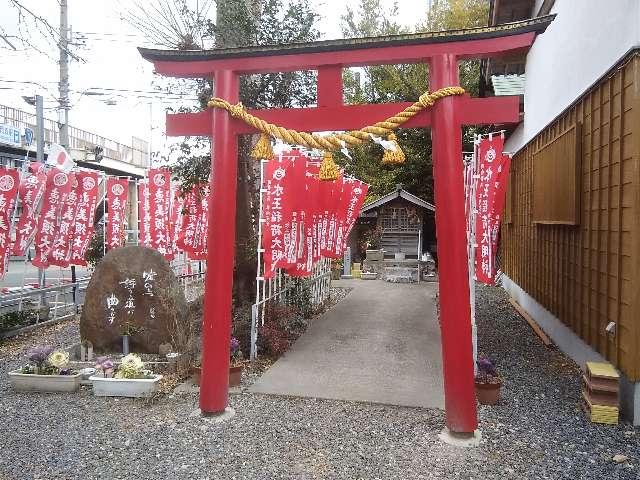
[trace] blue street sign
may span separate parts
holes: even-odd
[[[11,125],[4,124],[0,124],[0,143],[8,144],[9,145],[19,147],[21,146],[21,130]]]
[[[24,142],[27,146],[31,146],[33,142],[34,136],[34,132],[31,128],[25,127],[24,130]]]

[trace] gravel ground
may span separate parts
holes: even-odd
[[[120,479],[128,478],[151,479],[450,479],[454,478],[475,479],[529,478],[534,479],[639,479],[640,457],[640,432],[627,424],[607,426],[591,425],[578,407],[579,377],[576,366],[555,350],[545,348],[511,308],[503,291],[495,288],[479,288],[478,297],[479,348],[495,360],[504,377],[503,400],[497,407],[481,407],[480,418],[483,442],[477,449],[460,449],[438,442],[437,435],[444,425],[444,413],[439,411],[321,400],[263,396],[242,392],[229,398],[237,416],[222,425],[197,416],[197,395],[166,395],[152,401],[95,398],[87,388],[76,394],[17,394],[10,389],[6,372],[20,364],[29,345],[44,343],[69,346],[78,336],[77,324],[69,322],[0,345],[0,479]],[[617,465],[612,459],[615,454],[625,454],[630,460]]]

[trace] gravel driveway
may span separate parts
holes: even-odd
[[[197,397],[193,394],[165,396],[151,403],[142,400],[94,398],[88,389],[75,394],[16,394],[9,388],[6,372],[21,363],[26,347],[37,343],[70,344],[78,338],[77,325],[70,321],[29,337],[22,337],[0,345],[0,479],[122,479],[126,478],[147,479],[473,479],[637,479],[640,475],[640,431],[627,424],[607,426],[591,425],[578,407],[579,381],[577,367],[557,351],[545,348],[511,308],[502,289],[481,287],[478,292],[479,349],[492,357],[505,377],[502,403],[495,408],[481,407],[480,416],[483,444],[477,449],[458,449],[438,442],[437,435],[444,425],[443,411],[392,407],[335,401],[264,396],[245,392],[230,397],[237,416],[222,425],[190,415],[197,409]],[[619,464],[611,460],[615,454],[625,454],[630,460]]]

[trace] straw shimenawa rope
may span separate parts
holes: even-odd
[[[242,120],[262,133],[278,138],[289,144],[328,151],[337,151],[347,146],[359,145],[372,140],[370,134],[380,137],[386,137],[422,110],[433,106],[437,100],[454,95],[463,95],[466,91],[460,86],[451,86],[442,88],[433,92],[426,92],[419,97],[418,101],[390,118],[358,130],[342,133],[338,133],[326,136],[321,136],[305,132],[300,132],[269,123],[247,112],[241,103],[233,105],[223,99],[215,97],[208,102],[208,107],[212,107],[225,109],[234,117]]]

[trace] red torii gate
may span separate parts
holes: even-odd
[[[529,49],[538,33],[542,33],[554,18],[550,16],[500,26],[468,30],[327,41],[279,46],[252,47],[203,51],[187,51],[139,49],[144,58],[153,62],[156,72],[163,75],[187,78],[200,77],[213,78],[216,96],[235,104],[239,99],[239,75],[317,69],[317,107],[250,111],[266,121],[302,131],[354,130],[384,119],[408,107],[410,103],[393,103],[369,105],[343,105],[342,72],[343,67],[425,62],[429,64],[431,90],[458,85],[458,61],[522,53]],[[455,434],[473,434],[478,425],[474,384],[464,203],[461,129],[462,125],[515,123],[519,121],[519,97],[472,98],[463,96],[444,98],[406,123],[403,127],[432,127],[435,205],[447,207],[436,209],[436,226],[438,245],[440,314],[446,416],[448,429]],[[200,408],[204,414],[223,412],[228,404],[228,378],[235,234],[237,155],[237,135],[256,132],[221,109],[209,109],[199,113],[167,114],[167,134],[175,136],[212,136],[212,197],[204,306],[202,375],[200,395]]]

